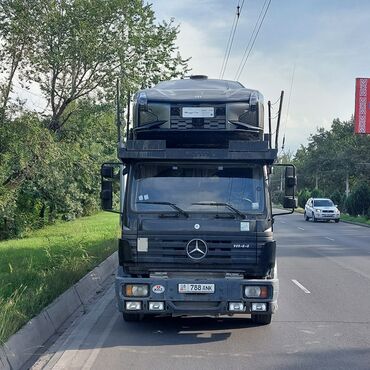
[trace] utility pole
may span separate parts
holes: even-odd
[[[280,191],[283,191],[283,171],[281,171],[280,174]]]
[[[348,170],[346,173],[346,190],[345,188],[346,197],[348,198],[350,190],[349,187],[349,179]]]

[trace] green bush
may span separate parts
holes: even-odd
[[[343,210],[344,206],[344,205],[346,198],[345,194],[343,194],[338,190],[335,191],[335,192],[331,194],[330,199],[337,205],[340,210]]]
[[[284,196],[284,192],[279,190],[277,191],[272,192],[272,203],[278,205],[282,205],[283,203]]]
[[[324,194],[322,190],[314,188],[316,189],[312,190],[311,195],[311,197],[316,198],[320,198],[324,197]]]
[[[23,235],[32,229],[37,229],[58,219],[70,220],[97,212],[100,207],[99,195],[100,185],[100,179],[99,172],[101,163],[114,160],[116,153],[116,128],[114,123],[112,106],[94,106],[85,102],[81,102],[77,113],[68,121],[58,135],[52,134],[38,117],[28,113],[8,121],[6,125],[0,125],[0,239],[6,239]]]
[[[303,189],[299,192],[298,193],[298,203],[299,207],[304,208],[307,201],[311,196],[311,192],[307,189]]]
[[[366,182],[360,182],[354,189],[345,202],[345,206],[348,213],[352,216],[363,215],[363,216],[368,215],[369,210],[370,206],[370,185]]]

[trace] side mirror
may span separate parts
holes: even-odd
[[[285,169],[285,195],[283,201],[283,208],[285,208],[292,209],[297,208],[297,200],[295,197],[295,191],[297,183],[297,179],[295,173],[295,167],[292,165],[287,165]]]
[[[290,209],[292,212],[277,213],[272,216],[282,215],[294,212],[294,209],[298,207],[298,202],[295,196],[296,187],[297,183],[296,172],[295,166],[291,164],[284,164],[278,163],[273,165],[282,169],[281,171],[277,171],[280,178],[278,182],[281,186],[278,186],[278,192],[279,196],[277,204],[281,204],[284,209]],[[285,173],[282,172],[283,168]]]
[[[295,197],[294,196],[295,192],[295,188],[297,184],[297,179],[295,175],[295,167],[291,166],[285,168],[285,196]]]
[[[114,167],[112,165],[108,164],[103,164],[101,168],[101,175],[104,179],[105,178],[113,179],[114,175]]]
[[[285,196],[283,200],[283,208],[290,209],[298,208],[297,207],[298,203],[296,198],[292,198],[292,197]]]
[[[113,182],[109,181],[103,181],[101,185],[101,205],[103,210],[110,211],[113,209]]]
[[[119,203],[119,196],[115,195],[118,191],[119,194],[120,184],[120,174],[124,174],[127,173],[127,169],[123,167],[122,163],[104,163],[101,167],[101,172],[100,170],[101,178],[101,190],[100,194],[101,202],[101,206],[103,210],[116,213],[121,213],[119,210],[119,206],[115,206]]]

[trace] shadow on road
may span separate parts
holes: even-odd
[[[256,326],[249,318],[236,318],[188,317],[154,317],[150,318],[146,318],[141,322],[130,323],[120,322],[120,317],[117,323],[117,328],[113,331],[123,331],[127,334],[123,336],[112,335],[105,343],[106,346],[154,346],[195,344],[224,341],[230,337],[233,330],[240,329],[252,328]]]

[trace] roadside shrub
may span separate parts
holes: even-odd
[[[324,197],[324,194],[322,190],[318,189],[314,189],[313,191],[312,189],[311,196],[311,197],[316,198],[320,198]]]
[[[311,192],[307,189],[305,188],[298,192],[298,203],[299,207],[304,208],[307,201],[311,196]]]
[[[345,204],[347,212],[352,216],[356,216],[360,214],[364,216],[368,214],[370,206],[370,185],[366,182],[361,182],[355,187],[353,191],[346,200]]]
[[[347,198],[345,202],[345,209],[349,215],[353,216],[357,216],[358,214],[356,210],[356,208],[354,204],[354,199],[353,194],[350,194]]]
[[[282,191],[275,191],[273,192],[272,193],[272,203],[278,205],[282,205],[283,203],[284,196],[284,192]]]
[[[25,114],[8,121],[6,125],[0,125],[0,240],[23,236],[32,229],[38,229],[59,219],[66,220],[72,220],[78,217],[89,215],[99,210],[100,206],[99,193],[100,189],[99,174],[101,163],[111,160],[115,157],[116,137],[116,129],[112,115],[112,110],[110,106],[94,106],[86,102],[80,104],[79,109],[63,127],[61,131],[56,135],[49,131],[43,121],[34,114]]]
[[[337,205],[340,210],[342,210],[344,206],[345,201],[346,199],[345,194],[343,194],[338,190],[334,191],[330,196],[330,199]]]

